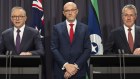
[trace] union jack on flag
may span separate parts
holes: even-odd
[[[32,25],[31,26],[37,30],[38,30],[41,36],[42,39],[44,36],[44,17],[42,4],[42,0],[33,0],[32,5]]]

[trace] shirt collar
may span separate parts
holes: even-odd
[[[130,28],[133,30],[134,30],[135,26],[135,24]],[[124,25],[124,29],[130,29],[125,25]]]
[[[77,21],[76,18],[72,24],[76,25]],[[67,19],[66,22],[67,25],[71,24],[70,21],[69,23]]]
[[[20,28],[18,29],[22,32],[23,30],[24,32],[25,24]],[[14,28],[15,32],[17,29],[15,26]]]

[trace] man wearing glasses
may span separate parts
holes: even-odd
[[[13,7],[11,11],[11,20],[13,24],[13,27],[8,29],[3,32],[2,31],[0,46],[0,52],[1,54],[5,54],[6,51],[12,51],[12,54],[15,55],[39,55],[43,54],[44,49],[43,48],[42,42],[41,41],[40,36],[37,30],[33,29],[34,28],[28,27],[25,23],[27,18],[26,13],[26,11],[21,7]]]
[[[91,46],[89,37],[88,26],[76,20],[76,17],[78,13],[77,5],[76,4],[72,2],[69,2],[64,5],[64,9],[63,13],[66,18],[67,19],[63,22],[56,25],[54,25],[52,33],[51,44],[51,49],[53,54],[54,60],[54,79],[85,79],[86,75],[87,67],[88,69],[87,61],[90,56],[90,52]]]

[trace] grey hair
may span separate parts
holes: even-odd
[[[123,13],[125,9],[125,8],[132,9],[135,11],[135,15],[137,16],[137,11],[136,7],[132,4],[127,4],[129,5],[125,5],[122,10],[122,16],[123,14]]]
[[[11,16],[13,12],[13,11],[17,9],[20,9],[24,11],[26,17],[26,12],[24,8],[18,6],[14,6],[16,7],[13,7],[11,11]]]

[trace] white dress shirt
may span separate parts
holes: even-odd
[[[133,39],[133,43],[135,39],[135,23],[131,28],[131,32]],[[127,39],[128,42],[128,30],[129,28],[128,27],[124,25],[125,34]]]
[[[19,30],[20,30],[20,34],[19,32],[20,38],[20,44],[22,39],[25,26],[24,24]],[[18,28],[14,27],[14,32],[13,30],[14,38],[14,42],[16,46],[16,39],[17,33],[17,29]]]
[[[71,23],[66,20],[67,30],[68,30],[68,34],[70,34],[70,25],[68,24],[71,24]],[[76,23],[77,25],[77,20],[76,20],[72,23],[73,25],[74,23],[73,28],[74,33],[75,33]]]

